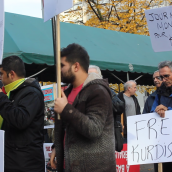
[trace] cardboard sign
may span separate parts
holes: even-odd
[[[0,172],[4,172],[4,131],[2,130],[0,130]]]
[[[161,118],[157,113],[151,113],[142,115],[138,115],[127,117],[127,124],[128,154],[127,152],[128,158],[128,165],[143,164],[156,163],[167,162],[171,162],[172,160],[172,111],[166,111],[165,118]]]
[[[46,168],[46,166],[50,159],[52,151],[51,146],[54,144],[52,143],[44,143],[44,152],[45,162],[45,166]],[[47,171],[45,167],[45,171],[46,172],[47,172]]]
[[[57,15],[73,7],[73,0],[44,0],[44,22],[45,22]]]
[[[128,165],[127,163],[128,159],[127,152],[127,144],[124,144],[123,146],[123,150],[120,152],[115,152],[116,160],[116,172],[140,172],[140,165]]]
[[[164,7],[155,9],[145,10],[145,13],[148,25],[151,41],[153,49],[155,52],[170,51],[172,50],[172,6],[167,6],[169,7]]]
[[[4,38],[4,0],[0,0],[0,65],[2,63],[3,53]]]

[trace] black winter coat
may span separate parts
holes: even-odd
[[[124,137],[127,138],[127,117],[125,111],[125,107],[123,110],[123,114],[124,128]],[[136,97],[133,95],[132,97],[134,101],[135,105],[136,113],[136,115],[141,114],[140,110],[140,106]],[[124,108],[125,106],[125,101],[123,95],[124,92],[120,92],[118,95],[119,99],[123,101],[124,103]]]
[[[2,127],[2,130],[5,130],[5,171],[14,172],[45,172],[45,165],[43,149],[43,138],[44,116],[44,97],[38,82],[34,79],[28,79],[14,90],[10,92],[10,101],[4,93],[0,92],[0,113],[4,120]]]
[[[56,120],[55,137],[55,143],[57,162],[57,166],[58,172],[63,172],[63,161],[65,156],[65,172],[116,172],[115,155],[115,149],[114,126],[114,122],[112,108],[112,104],[111,93],[108,85],[105,80],[101,79],[92,78],[91,82],[88,77],[85,82],[82,89],[74,101],[73,105],[67,104],[62,113],[61,114],[61,120]],[[64,132],[63,123],[66,129],[65,144],[65,149],[63,149]],[[65,92],[68,96],[72,88],[73,87],[69,87]]]
[[[146,101],[145,105],[144,106],[143,114],[150,113],[151,113],[151,109],[154,102],[155,98],[157,94],[157,91],[154,92],[150,95],[149,96]]]

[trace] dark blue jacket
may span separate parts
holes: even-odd
[[[172,87],[165,87],[165,86],[163,83],[160,88],[157,92],[157,94],[154,101],[153,105],[151,109],[151,112],[154,112],[157,106],[161,104],[167,107],[169,109],[167,110],[172,110]]]
[[[143,114],[150,113],[151,113],[151,109],[154,102],[155,98],[157,94],[157,91],[154,92],[150,95],[149,96],[146,101],[145,106],[144,104]]]

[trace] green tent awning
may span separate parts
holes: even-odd
[[[103,70],[105,69],[112,70],[128,72],[147,73],[153,73],[157,68],[158,63],[165,60],[172,60],[172,52],[163,52],[155,53],[152,48],[149,36],[144,36],[125,33],[90,27],[80,25],[65,23],[61,23],[61,47],[65,47],[69,44],[73,43],[77,43],[85,47],[88,52],[90,56],[90,63],[97,65]],[[9,13],[5,13],[5,34],[4,53],[4,57],[11,55],[17,55],[22,58],[25,63],[30,64],[34,63],[37,64],[41,64],[54,65],[53,50],[52,32],[51,21],[44,23],[42,19],[32,17]]]

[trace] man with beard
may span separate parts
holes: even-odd
[[[170,110],[172,110],[172,62],[170,61],[164,61],[160,63],[158,67],[159,69],[160,76],[163,82],[159,89],[157,90],[157,94],[155,98],[155,100],[152,107],[151,112],[157,112],[163,119],[165,116],[165,111]],[[172,167],[172,162],[166,162],[168,163],[163,163],[163,171],[165,172],[170,171],[170,170]],[[158,172],[158,169],[156,164],[155,167],[155,172]]]
[[[157,94],[157,91],[161,85],[162,84],[162,80],[159,73],[159,70],[158,70],[154,72],[153,77],[153,81],[157,89],[156,91],[151,94],[147,99],[144,107],[143,114],[148,113],[152,112],[151,111],[152,106],[154,101]]]
[[[94,172],[116,172],[115,155],[115,149],[114,126],[111,97],[111,93],[107,82],[99,77],[94,72],[88,75],[89,57],[85,49],[77,44],[71,44],[61,50],[61,64],[62,82],[71,84],[66,91],[65,89],[65,95],[62,91],[62,97],[55,100],[54,111],[60,114],[61,120],[56,120],[55,133],[55,147],[52,152],[50,163],[52,168],[57,168],[57,171],[61,172],[65,169],[65,172],[87,172],[85,171]],[[57,164],[56,165],[54,159],[56,153]]]

